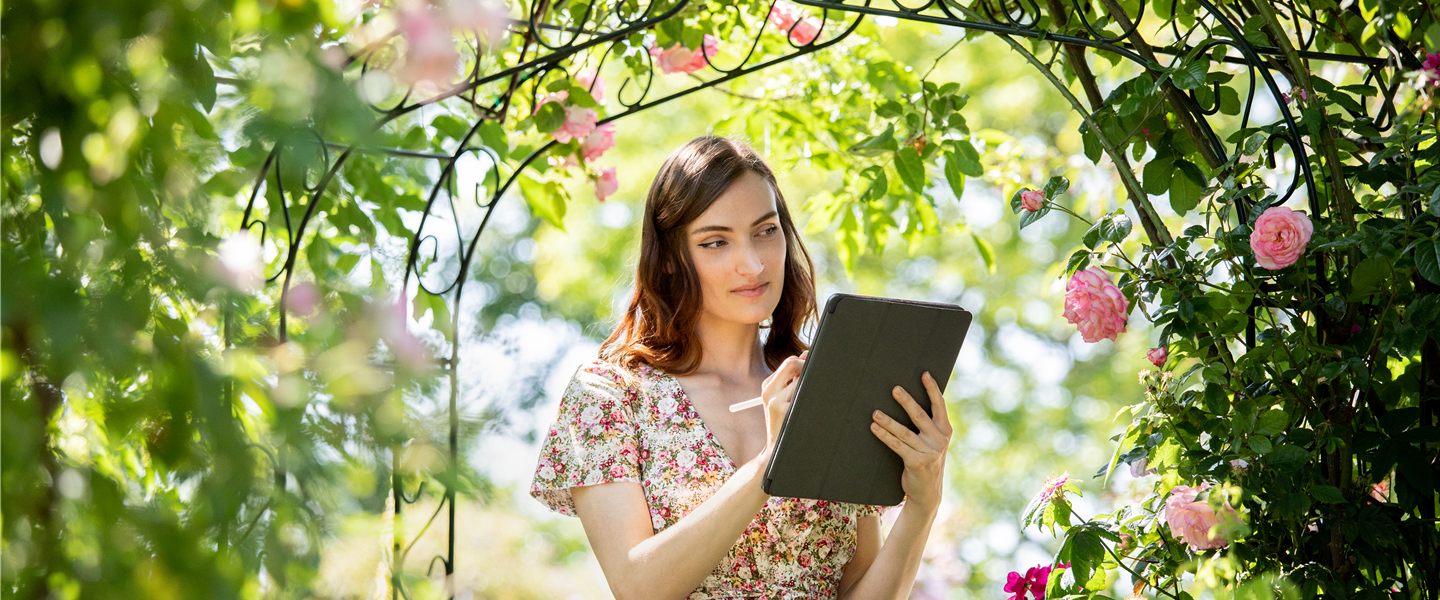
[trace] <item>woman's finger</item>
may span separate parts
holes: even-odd
[[[915,449],[898,438],[890,431],[879,424],[872,422],[871,427],[871,431],[875,435],[888,447],[898,454],[907,465],[924,460]]]
[[[941,440],[946,438],[931,421],[931,417],[926,413],[908,392],[898,385],[892,389],[892,395],[910,417],[920,431],[921,436]]]
[[[928,449],[929,445],[914,432],[904,425],[878,410],[872,414],[873,421],[885,430],[915,451],[922,452]]]
[[[932,402],[932,421],[937,430],[942,434],[947,443],[953,433],[953,428],[949,419],[947,405],[937,383],[931,374],[927,370],[922,377],[922,382],[926,388]]]

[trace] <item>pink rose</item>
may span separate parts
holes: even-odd
[[[603,202],[611,195],[618,191],[619,184],[616,169],[612,167],[602,171],[599,177],[595,180],[594,185],[595,193],[598,201]]]
[[[1091,343],[1104,339],[1116,340],[1118,334],[1126,331],[1128,301],[1122,292],[1111,281],[1108,274],[1096,265],[1074,273],[1067,286],[1063,313],[1067,321],[1075,325],[1085,341]]]
[[[606,151],[614,146],[614,123],[607,123],[596,127],[580,140],[580,149],[587,162],[597,159]]]
[[[1440,53],[1430,53],[1422,64],[1422,70],[1425,71],[1429,79],[1428,84],[1431,86],[1440,86]]]
[[[1165,363],[1168,358],[1168,349],[1163,347],[1148,349],[1146,356],[1155,366],[1160,367]]]
[[[714,57],[718,51],[718,40],[710,34],[706,34],[703,39],[703,52],[699,50],[692,50],[678,42],[668,49],[663,51],[655,47],[648,49],[651,56],[655,58],[663,73],[691,73],[700,69],[707,65],[706,55]]]
[[[1157,470],[1152,468],[1148,468],[1148,459],[1143,457],[1129,463],[1129,467],[1132,477],[1139,478],[1148,475],[1157,473]]]
[[[1259,265],[1269,270],[1278,270],[1293,264],[1304,250],[1310,239],[1313,232],[1313,225],[1306,214],[1283,207],[1271,207],[1257,218],[1250,240],[1251,246]]]
[[[793,25],[801,19],[805,15],[799,7],[792,3],[781,0],[775,2],[768,16],[768,20],[773,26],[782,31],[789,31]]]
[[[410,84],[429,82],[442,85],[450,83],[454,77],[460,56],[455,49],[455,42],[447,28],[425,8],[402,10],[397,16],[399,35],[405,40],[407,49],[403,66],[399,74],[400,78]]]
[[[492,46],[501,41],[508,25],[508,8],[502,0],[451,0],[448,7],[450,24],[455,28],[476,33],[483,44]]]
[[[818,17],[812,16],[807,16],[796,24],[789,31],[789,38],[795,45],[805,45],[810,43],[818,37],[822,23]]]
[[[583,138],[588,135],[595,129],[598,116],[596,110],[575,106],[565,106],[566,118],[560,128],[551,133],[552,137],[559,143],[568,143],[572,139]]]
[[[1036,212],[1042,209],[1045,200],[1045,196],[1043,192],[1036,190],[1026,190],[1021,193],[1021,205],[1024,210],[1031,212]]]
[[[1220,519],[1207,502],[1201,502],[1196,500],[1199,493],[1209,488],[1210,483],[1201,483],[1198,487],[1178,486],[1172,490],[1165,507],[1165,517],[1173,536],[1187,543],[1194,551],[1220,548],[1228,545],[1228,541],[1216,535],[1212,535],[1211,531]]]
[[[603,79],[598,78],[598,74],[595,68],[587,68],[582,70],[575,76],[576,82],[580,84],[580,87],[587,90],[596,101],[602,100],[605,94],[606,87]]]
[[[1390,482],[1388,478],[1378,483],[1374,484],[1371,491],[1371,497],[1382,503],[1388,501],[1390,486]],[[1440,55],[1432,54],[1431,57],[1440,56]]]

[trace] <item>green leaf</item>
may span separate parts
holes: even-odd
[[[891,123],[883,133],[866,139],[849,147],[847,152],[864,156],[877,156],[898,149],[898,144],[894,138],[895,128]]]
[[[1270,436],[1276,435],[1282,432],[1288,426],[1289,418],[1287,414],[1284,410],[1276,408],[1268,410],[1259,416],[1255,429],[1255,433]]]
[[[1162,195],[1170,188],[1173,171],[1173,159],[1168,156],[1154,158],[1145,164],[1142,174],[1142,187],[1147,194],[1154,195]]]
[[[1060,194],[1066,192],[1070,185],[1070,181],[1065,176],[1054,176],[1048,180],[1043,189],[1047,199],[1054,199]]]
[[[965,181],[965,176],[958,161],[954,152],[947,152],[946,156],[944,173],[947,181],[954,196],[958,200],[963,196]]]
[[[1283,468],[1289,468],[1303,464],[1310,459],[1310,453],[1302,448],[1287,444],[1280,444],[1274,448],[1271,454],[1267,456],[1267,459],[1272,466]]]
[[[1382,286],[1386,284],[1393,274],[1388,260],[1382,257],[1370,257],[1361,261],[1354,271],[1351,280],[1352,291],[1349,298],[1353,300],[1360,299],[1380,291]]]
[[[1203,60],[1199,60],[1186,65],[1172,74],[1172,80],[1179,89],[1186,90],[1194,89],[1204,85],[1208,69],[1208,61]]]
[[[1208,383],[1204,390],[1204,399],[1206,411],[1217,416],[1224,416],[1229,413],[1230,401],[1229,397],[1225,392],[1222,386],[1215,383]]]
[[[566,202],[559,185],[554,182],[538,182],[526,177],[518,178],[523,193],[532,210],[558,229],[564,231],[563,221],[566,211]]]
[[[1270,453],[1273,448],[1271,440],[1264,436],[1253,436],[1247,440],[1248,447],[1258,455],[1264,455]]]
[[[913,190],[918,193],[924,193],[926,179],[923,161],[913,147],[906,146],[896,153],[894,163],[902,181]]]
[[[1440,52],[1440,22],[1430,24],[1424,35],[1424,42],[1427,49],[1430,53]]]
[[[1206,179],[1203,173],[1198,167],[1183,159],[1176,162],[1170,184],[1169,196],[1170,204],[1177,214],[1182,216],[1197,206],[1202,196]]]
[[[988,244],[972,231],[971,236],[977,247],[983,261],[989,273],[994,274],[996,271],[994,254]]]
[[[1435,240],[1427,240],[1419,243],[1414,250],[1414,259],[1416,267],[1420,274],[1432,283],[1440,284],[1440,243]]]
[[[553,132],[560,128],[564,124],[566,117],[566,113],[563,107],[557,102],[548,102],[542,105],[534,117],[534,121],[539,132],[545,134]]]
[[[1346,502],[1343,494],[1339,488],[1328,485],[1316,485],[1311,488],[1311,495],[1318,501],[1329,504],[1341,504]]]
[[[953,154],[960,172],[966,176],[977,177],[983,176],[984,170],[978,152],[969,141],[961,139],[946,141],[952,152],[947,155],[947,162]]]
[[[1067,263],[1065,274],[1067,277],[1072,275],[1079,270],[1083,269],[1090,264],[1091,257],[1090,252],[1086,249],[1080,249],[1071,254]]]
[[[1129,235],[1132,229],[1132,223],[1129,217],[1125,215],[1122,211],[1116,211],[1103,219],[1099,222],[1101,238],[1112,243],[1120,243]]]

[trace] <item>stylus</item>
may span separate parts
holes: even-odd
[[[729,407],[729,412],[737,412],[757,406],[763,405],[763,398],[759,397],[733,404]]]

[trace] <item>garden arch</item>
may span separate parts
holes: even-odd
[[[1344,189],[1346,176],[1333,154],[1314,160],[1301,137],[1329,132],[1303,131],[1291,98],[1296,81],[1281,85],[1277,72],[1306,72],[1297,61],[1334,61],[1368,68],[1366,83],[1381,90],[1377,98],[1354,105],[1351,117],[1367,117],[1382,135],[1393,126],[1401,72],[1418,68],[1421,61],[1394,43],[1401,52],[1378,57],[1341,54],[1312,49],[1316,31],[1326,26],[1295,3],[1243,3],[1220,6],[1208,0],[1195,0],[1203,16],[1183,31],[1175,18],[1166,19],[1172,41],[1161,44],[1145,37],[1158,10],[1174,15],[1181,0],[1130,3],[1117,0],[1014,0],[933,0],[912,7],[903,2],[793,0],[821,17],[819,33],[799,44],[791,34],[787,53],[757,52],[761,35],[781,35],[763,19],[735,29],[750,36],[744,56],[716,57],[686,89],[652,98],[652,85],[658,76],[652,56],[637,50],[647,32],[696,14],[732,12],[736,20],[754,18],[735,6],[678,1],[622,2],[607,6],[538,0],[520,3],[525,17],[509,21],[506,35],[522,39],[521,50],[513,61],[484,54],[478,34],[471,44],[479,59],[461,83],[422,98],[413,90],[394,106],[373,106],[376,127],[442,101],[464,101],[475,115],[450,152],[442,153],[335,143],[314,132],[299,133],[271,148],[251,190],[241,226],[285,241],[283,266],[267,278],[280,287],[279,337],[287,339],[287,302],[298,259],[329,198],[343,191],[342,168],[350,161],[379,160],[424,161],[439,170],[409,242],[402,289],[418,288],[416,302],[439,300],[458,308],[490,218],[499,202],[513,201],[518,175],[560,145],[554,139],[521,155],[496,147],[515,124],[512,110],[535,115],[551,83],[569,80],[576,64],[628,63],[630,74],[614,94],[618,108],[597,123],[615,122],[676,99],[830,47],[852,35],[863,20],[877,17],[909,20],[1000,36],[1044,75],[1084,119],[1087,145],[1116,164],[1133,208],[1152,246],[1164,247],[1173,241],[1132,168],[1126,152],[1129,137],[1110,134],[1118,107],[1105,99],[1085,59],[1088,52],[1107,53],[1145,68],[1158,83],[1152,89],[1174,115],[1175,125],[1194,140],[1215,182],[1223,181],[1251,139],[1223,140],[1209,120],[1231,99],[1190,59],[1202,55],[1244,67],[1248,92],[1241,103],[1241,129],[1248,127],[1257,98],[1268,97],[1278,110],[1277,122],[1264,125],[1263,148],[1272,162],[1278,148],[1289,148],[1296,174],[1287,186],[1235,204],[1239,223],[1249,222],[1258,202],[1270,206],[1304,193],[1312,215],[1321,218],[1335,210],[1322,201],[1321,189]],[[400,578],[408,563],[454,574],[456,527],[454,473],[406,473],[394,451],[391,496],[397,521],[434,480],[441,487],[440,499],[425,528],[446,511],[447,551],[426,563],[406,560],[412,541],[395,536],[390,581],[394,597],[409,597]],[[302,144],[317,148],[318,164],[304,166],[306,204],[297,216],[282,202],[284,232],[268,232],[263,193],[272,185],[283,195],[285,160]],[[449,380],[449,469],[457,465],[459,337],[452,334],[447,357],[437,362]],[[478,221],[463,219],[457,208],[459,163],[468,156],[485,165],[477,183]],[[1246,21],[1275,24],[1280,18],[1309,35],[1281,47],[1260,45],[1247,35]],[[455,272],[430,277],[427,268],[439,262],[440,236],[454,236]],[[1058,73],[1021,42],[1026,39],[1049,41],[1069,72]],[[373,52],[364,49],[346,59],[347,69],[363,74],[372,68]],[[273,450],[280,490],[286,482],[284,447]],[[1067,76],[1084,90],[1084,101],[1070,93]],[[1252,304],[1247,344],[1256,344]],[[450,330],[458,328],[459,310],[449,310]]]

